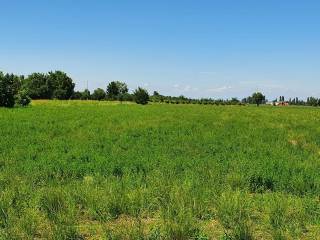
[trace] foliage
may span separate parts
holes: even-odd
[[[100,88],[96,88],[98,89],[94,90],[93,95],[92,93],[91,99],[95,100],[99,100],[100,101],[106,98],[106,94],[104,90]]]
[[[33,73],[27,77],[23,82],[24,86],[28,91],[28,95],[33,99],[52,99],[53,89],[52,83],[49,80],[48,75],[43,73]]]
[[[87,100],[91,99],[91,94],[89,90],[87,89],[84,90],[84,91],[80,93],[80,99],[83,100]]]
[[[129,93],[128,87],[126,83],[118,81],[113,81],[108,84],[106,92],[99,88],[95,90],[96,92],[91,95],[90,91],[86,89],[83,91],[74,91],[75,84],[74,84],[72,79],[65,73],[61,71],[57,71],[53,72],[50,72],[46,74],[42,73],[32,73],[26,78],[23,76],[17,76],[13,74],[0,74],[8,80],[10,77],[14,78],[14,82],[13,87],[14,91],[14,95],[16,95],[20,89],[27,89],[27,95],[32,99],[54,99],[93,100],[117,100],[121,102],[126,101],[135,101],[134,95]],[[255,93],[251,96],[245,98],[240,102],[237,98],[225,99],[221,99],[203,98],[199,99],[189,98],[182,95],[177,97],[173,96],[167,96],[161,95],[158,91],[154,91],[152,96],[149,97],[149,101],[158,103],[177,104],[190,104],[213,105],[236,105],[257,104],[258,106],[267,102],[265,96],[261,93]],[[320,106],[320,99],[313,97],[308,97],[305,101],[296,97],[290,98],[286,101],[284,96],[279,96],[279,102],[285,102],[291,105],[314,106]],[[273,103],[278,102],[278,98],[272,101]],[[12,97],[11,99],[11,106],[12,104]]]
[[[252,104],[256,104],[258,106],[264,103],[265,103],[266,99],[264,95],[260,92],[256,92],[252,94],[253,95],[243,100],[243,102]]]
[[[48,75],[48,80],[52,86],[52,98],[65,100],[71,98],[72,95],[74,91],[75,84],[74,84],[72,79],[65,73],[61,71],[56,71],[54,72],[49,72]]]
[[[65,73],[61,71],[57,71],[53,72],[49,72],[48,74],[38,73],[33,73],[26,78],[23,82],[23,87],[28,90],[28,95],[33,99],[69,99],[73,96],[75,84],[74,84],[72,79]]]
[[[76,91],[75,91],[71,97],[72,100],[78,100],[82,99],[83,93],[84,92]]]
[[[31,99],[28,94],[28,91],[24,89],[22,89],[22,91],[21,89],[15,97],[17,99],[15,100],[16,104],[20,105],[20,106],[24,107],[29,105],[31,101]]]
[[[20,85],[21,87],[21,77],[19,77],[13,74],[6,74],[4,75],[1,71],[0,74],[0,107],[7,107],[11,108],[14,107],[15,103],[15,95],[17,95],[19,91]]]
[[[144,89],[140,87],[139,88],[135,90],[133,94],[134,96],[135,101],[137,104],[141,104],[143,105],[148,104],[149,99],[149,95],[147,91],[147,90]]]
[[[194,104],[213,105],[242,105],[242,104],[237,98],[227,99],[218,99],[206,98],[198,99],[188,98],[182,95],[178,97],[169,96],[165,96],[160,94],[156,91],[155,90],[152,96],[150,96],[150,101],[158,103],[177,104]]]
[[[126,84],[126,83],[118,81],[113,81],[108,84],[106,92],[108,98],[112,100],[116,100],[121,96],[128,93],[128,88]]]

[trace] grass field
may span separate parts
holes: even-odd
[[[174,105],[158,104],[144,106],[103,102],[84,102],[34,101],[30,108],[0,109],[0,239],[169,239],[320,239],[320,109],[316,108],[232,106]]]

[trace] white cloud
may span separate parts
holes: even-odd
[[[233,88],[230,86],[221,86],[223,87],[211,88],[207,89],[207,92],[219,92],[217,93],[226,91]]]
[[[190,85],[183,85],[175,84],[174,83],[173,88],[177,89],[175,90],[179,92],[183,93],[181,92],[187,93],[199,91],[199,88],[198,87],[194,87]]]
[[[183,91],[188,92],[191,90],[191,86],[190,85],[186,85],[183,89]]]

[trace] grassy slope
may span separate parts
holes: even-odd
[[[145,106],[88,102],[39,102],[34,103],[32,107],[15,109],[0,109],[0,235],[4,238],[32,239],[36,238],[77,239],[86,238],[135,239],[142,237],[152,239],[185,239],[194,237],[200,239],[218,239],[224,235],[239,239],[288,239],[293,238],[314,239],[320,235],[320,173],[320,142],[319,109],[309,108],[292,108],[180,105],[151,105]]]

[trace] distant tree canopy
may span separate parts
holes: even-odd
[[[149,95],[147,91],[147,90],[144,89],[140,87],[134,91],[134,98],[136,103],[144,105],[148,104],[149,99]]]
[[[113,100],[117,100],[122,97],[126,94],[128,93],[128,88],[126,83],[118,81],[113,81],[109,83],[106,90],[106,94],[109,99]]]
[[[81,93],[80,98],[82,100],[87,100],[91,99],[91,94],[89,90],[87,89],[86,89]]]
[[[182,95],[178,96],[169,96],[161,95],[158,91],[154,91],[152,96],[149,96],[147,90],[139,87],[133,93],[129,93],[128,85],[124,82],[118,81],[111,81],[107,86],[106,91],[100,88],[95,89],[92,94],[87,88],[83,91],[74,91],[75,85],[73,81],[65,72],[59,71],[44,73],[32,73],[27,78],[13,74],[5,74],[0,71],[0,106],[8,107],[12,107],[16,105],[26,106],[30,103],[31,99],[59,99],[63,100],[67,99],[82,100],[104,100],[127,101],[134,101],[140,104],[146,104],[150,101],[156,103],[185,104],[221,105],[236,105],[257,104],[255,105],[265,104],[267,100],[261,92],[257,92],[248,97],[241,100],[241,102],[236,98],[224,99],[200,98],[202,99],[189,98]],[[320,98],[312,97],[308,97],[306,101],[296,98],[289,98],[286,102],[290,105],[315,106],[320,106]],[[280,95],[279,101],[284,103],[285,97]],[[279,99],[274,99],[275,106]]]
[[[42,73],[33,73],[27,77],[24,82],[24,86],[27,90],[29,95],[32,99],[50,99],[52,96],[52,87],[50,83],[47,75]]]
[[[29,95],[33,99],[60,99],[64,100],[66,99],[70,99],[74,92],[75,85],[70,77],[65,73],[61,71],[56,71],[54,72],[49,72],[48,74],[38,73],[34,73],[28,76],[23,82],[23,84]]]
[[[27,90],[23,89],[22,90],[21,89],[15,97],[15,100],[16,104],[17,104],[24,107],[30,104],[31,100],[31,99],[28,94]]]
[[[15,106],[15,104],[21,105],[22,106],[26,106],[30,103],[30,99],[26,91],[22,87],[22,82],[25,78],[23,76],[19,76],[12,74],[4,74],[0,71],[0,107],[6,107],[11,108]]]
[[[17,92],[17,88],[15,87],[19,84],[16,83],[16,81],[20,81],[15,77],[17,76],[6,74],[5,76],[1,71],[0,73],[0,106],[9,107],[13,107],[15,103],[15,95]]]
[[[72,79],[65,73],[61,71],[56,71],[54,72],[49,72],[48,75],[48,80],[52,87],[52,98],[65,100],[66,99],[70,99],[74,91],[75,84],[74,84]]]
[[[91,99],[100,101],[106,98],[106,94],[104,90],[100,88],[96,88],[98,89],[94,90],[93,94],[91,95]]]
[[[265,100],[265,96],[260,92],[255,92],[257,93],[253,93],[252,96],[253,102],[258,106],[264,102]]]
[[[83,92],[77,91],[75,91],[71,97],[72,100],[80,100],[82,97]]]
[[[264,95],[260,92],[256,92],[252,94],[252,96],[247,97],[242,100],[242,103],[255,104],[258,106],[262,104],[266,103],[266,99]]]

